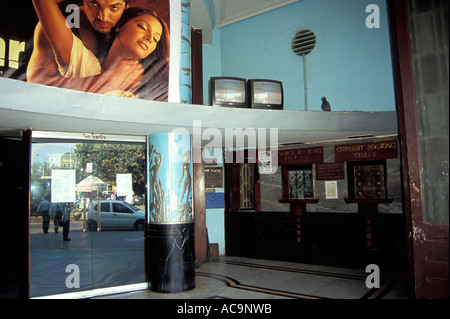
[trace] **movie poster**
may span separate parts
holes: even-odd
[[[33,83],[87,92],[158,101],[169,101],[170,33],[171,3],[179,0],[21,0],[19,1],[3,1],[0,5],[0,76]]]

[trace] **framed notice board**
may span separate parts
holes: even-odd
[[[204,170],[205,182],[205,189],[219,188],[223,188],[223,167],[219,167],[215,166],[210,167],[206,166]]]

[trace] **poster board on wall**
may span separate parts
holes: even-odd
[[[108,1],[114,5],[105,8],[109,18],[102,18],[98,2],[83,0],[37,0],[33,1],[3,1],[0,5],[0,77],[8,78],[38,84],[94,93],[158,101],[179,102],[179,43],[181,19],[180,0],[128,0]],[[145,8],[153,11],[149,12],[136,8]],[[56,5],[60,11],[51,10]]]

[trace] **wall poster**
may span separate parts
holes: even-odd
[[[0,77],[9,78],[44,85],[95,93],[159,101],[169,101],[169,78],[172,73],[169,67],[172,61],[180,58],[170,56],[171,48],[170,26],[172,20],[181,20],[180,0],[32,0],[28,1],[3,1],[0,5]],[[179,56],[181,50],[175,50],[175,55]],[[179,34],[182,30],[175,30],[174,34]],[[175,25],[180,26],[182,22],[176,21]]]

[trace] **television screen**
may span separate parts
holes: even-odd
[[[241,78],[225,77],[213,77],[210,81],[210,104],[213,105],[223,106],[240,107],[248,107],[247,99],[247,95],[246,80]]]
[[[275,109],[283,109],[283,89],[281,81],[271,80],[249,80],[250,104],[252,108]]]

